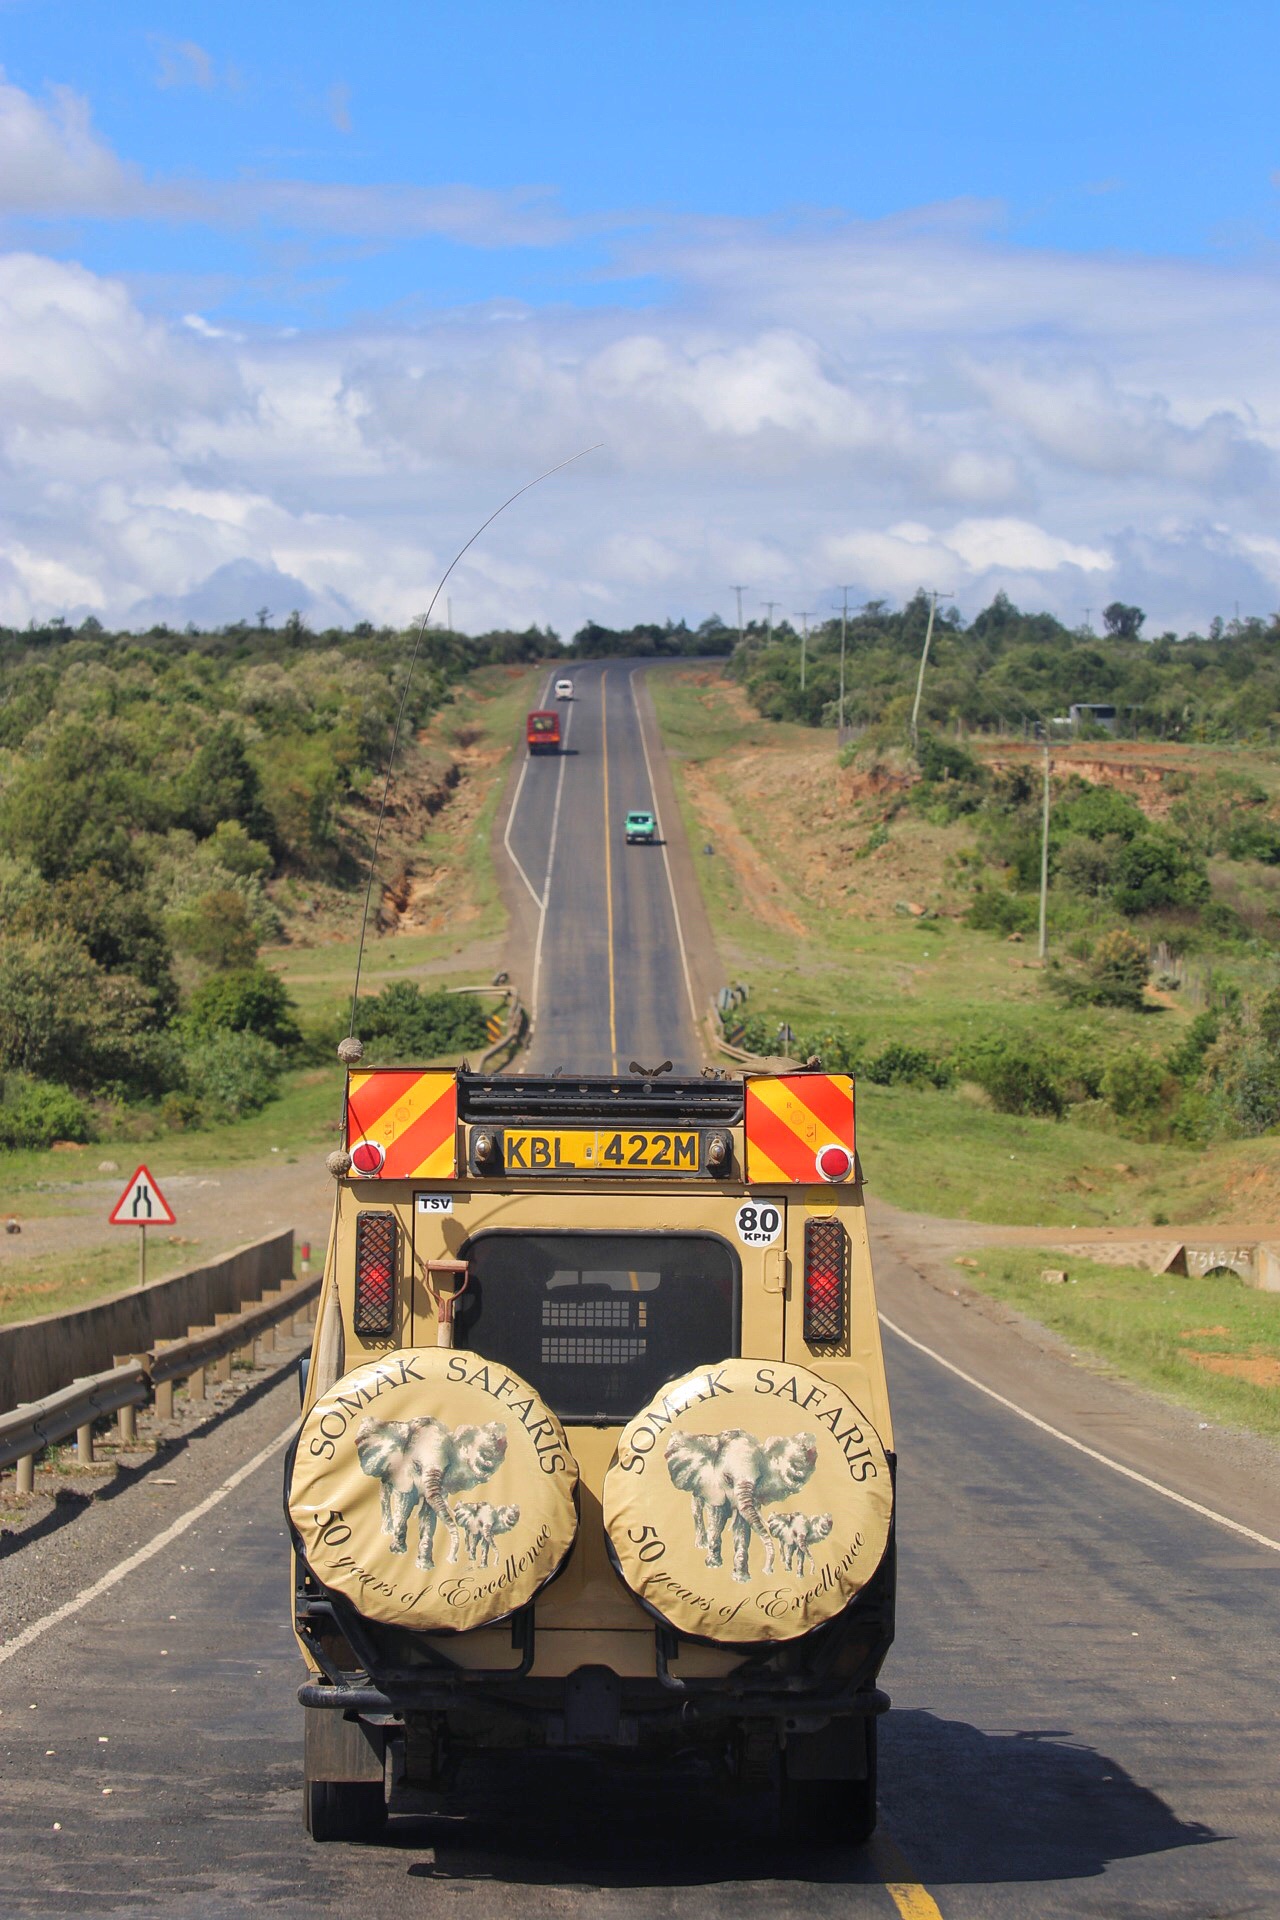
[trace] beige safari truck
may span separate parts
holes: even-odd
[[[368,1837],[386,1820],[388,1776],[445,1795],[459,1763],[494,1748],[685,1751],[696,1741],[740,1791],[772,1792],[784,1834],[847,1844],[867,1838],[875,1823],[877,1717],[889,1703],[876,1682],[894,1633],[893,1444],[854,1131],[853,1081],[820,1070],[774,1077],[512,1077],[355,1067],[348,1073],[346,1145],[331,1158],[336,1208],[299,1432],[286,1464],[286,1507],[293,1543],[295,1628],[305,1663],[305,1819],[315,1840]]]

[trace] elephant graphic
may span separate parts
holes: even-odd
[[[833,1530],[833,1517],[830,1513],[808,1516],[796,1512],[770,1515],[766,1524],[781,1548],[784,1570],[804,1577],[812,1565],[811,1545],[828,1537]]]
[[[692,1496],[695,1547],[705,1550],[707,1566],[720,1567],[722,1538],[726,1524],[732,1519],[734,1550],[732,1578],[744,1583],[751,1579],[749,1559],[752,1533],[764,1540],[764,1576],[774,1572],[774,1536],[760,1514],[760,1506],[791,1497],[810,1479],[817,1461],[817,1438],[809,1433],[760,1440],[742,1430],[732,1429],[716,1435],[674,1434],[667,1443],[664,1456],[673,1485]]]
[[[443,1522],[450,1536],[449,1564],[457,1562],[461,1534],[447,1496],[475,1487],[492,1477],[502,1464],[507,1448],[506,1426],[494,1421],[480,1426],[464,1425],[452,1431],[433,1416],[381,1421],[369,1416],[362,1421],[355,1436],[357,1454],[364,1473],[381,1481],[381,1529],[389,1538],[393,1555],[407,1552],[407,1526],[414,1509],[419,1508],[419,1544],[415,1565],[426,1570],[433,1566],[433,1544],[437,1520]]]
[[[495,1535],[511,1531],[520,1521],[520,1508],[516,1505],[495,1506],[489,1502],[479,1503],[457,1503],[453,1510],[455,1519],[461,1529],[470,1561],[482,1567],[487,1567],[495,1542]]]

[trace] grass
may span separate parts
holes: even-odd
[[[1163,1055],[1186,1027],[1189,1014],[1178,1006],[1138,1012],[1068,1007],[1050,993],[1031,942],[1013,943],[967,927],[957,917],[968,895],[957,861],[971,835],[962,822],[940,828],[914,812],[893,819],[884,845],[867,851],[872,828],[884,814],[884,797],[837,768],[833,735],[759,719],[737,686],[702,670],[651,676],[651,685],[691,846],[716,850],[695,862],[727,979],[749,986],[748,1011],[773,1027],[785,1020],[802,1036],[834,1027],[852,1035],[866,1054],[895,1041],[946,1054],[966,1039],[997,1033],[1100,1059],[1131,1044]],[[997,1114],[972,1088],[949,1092],[877,1087],[862,1079],[858,1091],[862,1153],[872,1191],[900,1207],[945,1216],[1027,1225],[1200,1224],[1250,1217],[1280,1220],[1280,1140],[1268,1138],[1201,1149],[1136,1141],[1121,1132],[1110,1110],[1095,1102],[1059,1121]],[[917,918],[898,912],[899,901],[928,906],[939,918]]]
[[[1219,1423],[1244,1426],[1270,1436],[1280,1433],[1280,1295],[1257,1291],[1233,1276],[1190,1278],[1106,1265],[1048,1251],[996,1248],[978,1252],[976,1269],[965,1262],[964,1279],[1063,1336],[1073,1347],[1115,1367],[1127,1377],[1159,1391]],[[1040,1272],[1065,1268],[1069,1277],[1066,1285],[1042,1282]]]

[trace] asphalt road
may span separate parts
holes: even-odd
[[[443,1809],[397,1801],[384,1845],[314,1847],[302,1834],[300,1736],[280,1502],[281,1444],[295,1412],[287,1380],[92,1505],[0,1559],[1,1914],[55,1916],[376,1913],[434,1917],[456,1901],[472,1914],[667,1918],[902,1915],[904,1920],[1104,1916],[1185,1920],[1280,1913],[1280,1696],[1276,1676],[1280,1552],[1170,1498],[1163,1486],[1275,1541],[1280,1535],[1275,1452],[1200,1430],[1195,1420],[1094,1375],[1015,1317],[932,1284],[914,1266],[907,1222],[875,1244],[899,1451],[900,1607],[898,1638],[884,1677],[895,1703],[881,1734],[881,1835],[867,1852],[779,1853],[768,1842],[757,1805],[725,1803],[691,1770],[522,1758],[492,1764]],[[549,861],[558,763],[536,762],[536,797],[511,837],[546,901],[536,1061],[550,1067],[577,1032],[595,1032],[590,1065],[614,1063],[598,976],[608,921],[603,865],[606,740],[610,811],[641,803],[627,675],[580,667],[554,861]],[[663,928],[660,860],[614,844],[615,975],[619,1062],[651,1040],[676,1057],[683,969]],[[13,1636],[159,1539],[150,1557],[6,1658]],[[590,924],[559,923],[560,886]],[[245,1476],[206,1511],[195,1511],[236,1471]]]
[[[574,700],[560,703],[565,748],[561,754],[528,756],[510,807],[505,847],[532,913],[524,919],[533,951],[519,971],[533,1007],[533,1033],[525,1071],[625,1072],[633,1060],[650,1068],[670,1059],[677,1072],[696,1072],[702,1063],[694,1032],[693,997],[663,839],[679,834],[679,821],[659,808],[647,756],[661,751],[659,738],[645,736],[631,663],[573,663]],[[654,812],[660,824],[657,844],[625,844],[625,815],[632,808]]]

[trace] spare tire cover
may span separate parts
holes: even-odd
[[[603,1513],[612,1557],[625,1583],[644,1605],[682,1633],[723,1643],[775,1642],[799,1637],[842,1611],[871,1578],[886,1551],[892,1508],[892,1485],[884,1447],[868,1420],[837,1386],[802,1367],[737,1357],[686,1375],[665,1387],[625,1428],[604,1483]]]
[[[318,1578],[371,1619],[427,1631],[475,1629],[522,1607],[560,1569],[575,1540],[577,1467],[558,1419],[520,1377],[466,1349],[434,1349],[390,1351],[342,1378],[310,1407],[300,1430],[287,1503],[309,1564]]]

